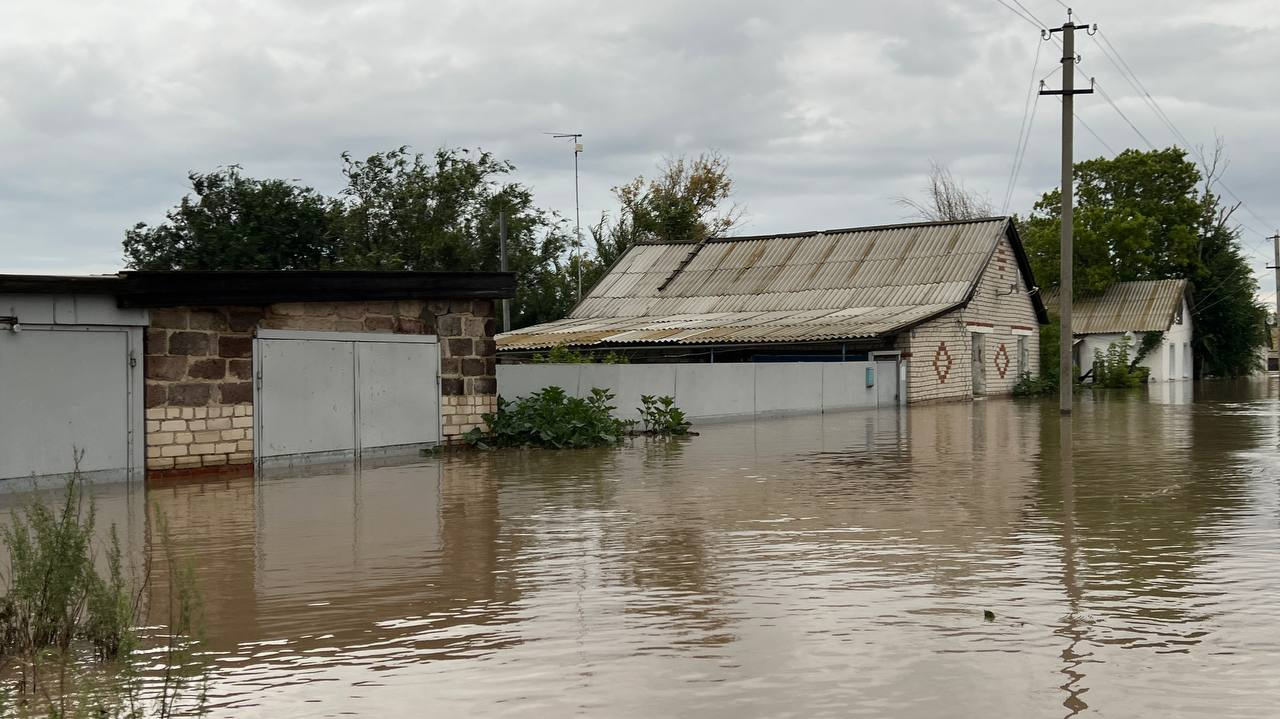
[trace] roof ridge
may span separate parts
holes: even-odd
[[[834,234],[842,234],[912,228],[987,223],[1005,221],[1012,221],[1012,216],[991,216],[987,217],[953,220],[924,221],[903,223],[895,223],[803,231],[734,236],[719,236],[707,238],[699,243],[683,241],[645,241],[636,244],[645,246],[668,246],[741,241],[751,241],[803,237]]]

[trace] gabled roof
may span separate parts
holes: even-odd
[[[662,343],[697,344],[803,342],[880,337],[911,327],[968,302],[1002,238],[1008,238],[1027,286],[1035,286],[1022,246],[1009,217],[963,221],[907,224],[752,237],[719,238],[696,244],[644,244],[630,248],[566,319],[513,331],[497,338],[500,349],[533,349],[559,345]],[[1031,294],[1040,321],[1048,322],[1039,295]]]
[[[1132,332],[1164,331],[1169,329],[1181,307],[1188,286],[1185,279],[1119,282],[1112,285],[1102,295],[1077,299],[1072,306],[1072,331],[1073,335]],[[1058,290],[1054,288],[1045,291],[1045,303],[1056,315],[1058,303]]]

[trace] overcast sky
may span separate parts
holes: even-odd
[[[483,147],[513,161],[541,205],[573,216],[572,148],[540,132],[584,132],[581,182],[584,221],[612,206],[609,188],[651,170],[662,155],[716,148],[730,158],[749,232],[795,231],[894,222],[908,216],[893,198],[917,193],[934,158],[1001,209],[1037,51],[1037,78],[1054,72],[1057,49],[1038,40],[1036,29],[997,1],[703,2],[508,2],[417,0],[247,0],[207,3],[120,1],[5,3],[0,23],[0,272],[100,272],[120,269],[122,232],[137,221],[157,222],[187,189],[186,173],[238,162],[253,176],[295,178],[328,193],[341,186],[339,152],[361,155],[406,144],[427,153],[439,146]],[[1272,297],[1269,236],[1279,221],[1280,44],[1275,0],[1153,0],[1105,3],[1095,0],[1076,7],[1077,19],[1096,23],[1177,127],[1193,142],[1212,146],[1215,131],[1225,138],[1231,158],[1226,183],[1252,210],[1238,213],[1265,297]],[[1010,211],[1025,212],[1040,193],[1057,185],[1060,104],[1049,96],[1040,101]],[[1175,140],[1090,37],[1079,36],[1080,72],[1093,76],[1144,136],[1159,147]],[[1113,150],[1147,145],[1101,95],[1078,98],[1079,115]],[[1055,0],[1022,0],[1045,23],[1060,25],[1066,13]],[[1104,144],[1077,126],[1077,159],[1111,154]]]

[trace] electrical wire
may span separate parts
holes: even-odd
[[[1002,214],[1007,214],[1008,207],[1010,202],[1014,184],[1021,164],[1020,158],[1025,152],[1024,140],[1028,139],[1030,134],[1029,117],[1032,122],[1035,115],[1030,113],[1033,95],[1037,97],[1036,101],[1038,105],[1038,97],[1035,93],[1036,84],[1035,79],[1038,69],[1038,63],[1043,42],[1036,40],[1036,51],[1031,72],[1031,84],[1024,102],[1024,112],[1020,126],[1017,143],[1002,207]]]
[[[1080,117],[1078,113],[1073,113],[1074,117],[1110,154],[1113,158],[1118,153],[1096,132]]]
[[[1101,85],[1097,84],[1095,79],[1094,87],[1102,96],[1106,101],[1120,116],[1141,139],[1146,143],[1150,150],[1156,150],[1155,146],[1137,127],[1119,107]]]
[[[1143,83],[1107,36],[1100,29],[1094,38],[1095,43],[1103,54],[1134,89],[1157,117],[1170,131],[1177,141],[1181,142],[1186,150],[1194,154],[1205,166],[1210,165],[1201,149],[1195,146],[1178,128]],[[1264,226],[1274,226],[1243,201],[1220,177],[1217,182],[1230,197],[1239,203],[1251,215]],[[1249,226],[1250,230],[1264,237],[1265,234]]]
[[[997,0],[995,1],[1026,22],[1041,30],[1045,29],[1046,27],[1032,16],[1025,15],[1017,9],[1001,0]]]
[[[1041,28],[1047,28],[1047,25],[1042,21],[1024,5],[1018,0],[1012,0],[1016,5],[1038,24]]]

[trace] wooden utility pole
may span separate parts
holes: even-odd
[[[1073,270],[1073,97],[1077,94],[1091,94],[1094,89],[1074,89],[1074,70],[1077,59],[1074,47],[1074,31],[1079,28],[1088,30],[1088,26],[1074,24],[1068,8],[1068,20],[1062,27],[1048,30],[1046,35],[1062,32],[1062,60],[1063,86],[1061,90],[1040,90],[1041,95],[1062,95],[1061,211],[1059,313],[1061,325],[1059,337],[1060,349],[1060,412],[1069,415],[1072,410],[1074,375],[1072,358],[1073,348],[1072,318]]]
[[[1274,322],[1276,337],[1280,337],[1280,231],[1276,231],[1278,232],[1271,238],[1274,243],[1274,265],[1268,267],[1275,271],[1275,305],[1276,303]],[[1280,341],[1275,348],[1278,357],[1280,357]],[[1270,344],[1272,338],[1268,337],[1268,343]],[[1269,328],[1267,332],[1273,332]]]
[[[1275,274],[1276,290],[1275,294],[1276,308],[1275,322],[1277,327],[1280,328],[1280,231],[1276,231],[1278,232],[1271,238],[1274,243],[1274,264],[1270,268],[1275,270]]]

